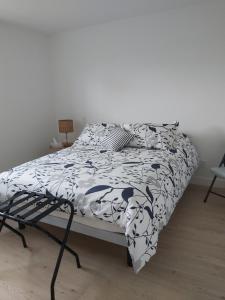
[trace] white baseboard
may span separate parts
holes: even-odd
[[[210,177],[197,176],[193,176],[192,181],[191,179],[191,184],[199,185],[204,186],[209,186],[211,184],[213,177],[214,176]],[[217,178],[217,179],[214,186],[220,188],[225,188],[225,178],[224,180],[219,178]]]

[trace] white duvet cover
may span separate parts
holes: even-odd
[[[6,200],[18,191],[25,190],[43,193],[47,190],[56,196],[66,198],[73,202],[76,214],[95,218],[117,224],[125,230],[129,251],[133,261],[134,272],[138,272],[155,253],[157,246],[160,231],[167,223],[178,201],[181,197],[191,178],[198,164],[198,156],[196,150],[187,137],[180,135],[177,141],[175,149],[161,150],[152,150],[132,148],[124,148],[121,152],[103,151],[96,147],[81,146],[77,144],[67,149],[43,157],[16,167],[0,175],[0,201]]]

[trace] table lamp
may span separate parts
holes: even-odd
[[[66,147],[72,146],[71,145],[68,141],[68,133],[73,132],[74,132],[73,124],[73,120],[65,119],[67,120],[59,120],[58,122],[59,132],[61,133],[65,133],[66,135],[66,140],[67,141],[63,142],[63,146]]]

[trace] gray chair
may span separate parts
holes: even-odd
[[[221,161],[221,162],[218,167],[211,168],[211,170],[214,174],[214,177],[210,186],[205,197],[204,202],[206,202],[208,198],[210,193],[211,193],[218,196],[225,198],[225,195],[223,195],[219,193],[212,191],[212,189],[217,178],[217,177],[225,179],[225,153]]]

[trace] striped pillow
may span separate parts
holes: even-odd
[[[126,131],[120,127],[116,127],[118,128],[113,129],[109,135],[102,141],[101,146],[106,150],[118,151],[120,150],[129,143],[134,136],[134,135],[127,131]]]

